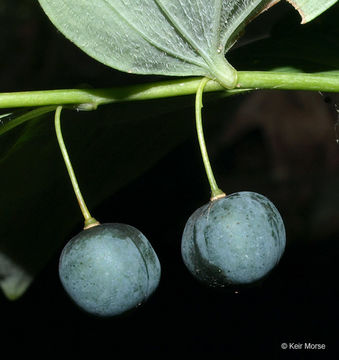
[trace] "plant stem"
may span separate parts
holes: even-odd
[[[100,225],[98,221],[92,217],[87,207],[80,190],[73,168],[65,145],[62,134],[60,123],[60,117],[62,106],[57,106],[55,113],[55,127],[57,138],[62,155],[70,178],[73,188],[75,194],[79,204],[80,208],[85,220],[84,229],[98,225]]]
[[[4,93],[0,93],[0,108],[30,107],[52,105],[75,105],[78,110],[95,110],[97,106],[111,103],[149,100],[195,94],[201,78],[183,78],[179,79],[152,83],[116,87],[97,89],[72,89],[50,90]],[[205,91],[219,91],[226,89],[216,82],[211,82]],[[242,89],[230,90],[230,95],[245,91]]]
[[[285,90],[323,91],[328,92],[339,92],[339,72],[313,73],[283,72],[278,71],[274,72],[268,71],[242,71],[238,73],[238,81],[237,88],[260,89]]]
[[[218,187],[211,167],[206,147],[203,130],[202,123],[202,119],[201,110],[203,106],[202,101],[202,96],[204,89],[206,85],[209,80],[208,78],[203,78],[200,82],[196,94],[195,109],[196,123],[196,127],[200,149],[207,177],[210,185],[211,191],[211,201],[218,199],[216,198],[224,197],[225,193]]]
[[[66,104],[77,105],[79,110],[93,110],[100,105],[117,102],[136,101],[170,97],[195,94],[201,79],[197,78],[186,78],[160,82],[108,88],[104,89],[75,89],[53,90],[22,92],[0,93],[0,108],[31,107]],[[259,71],[238,71],[238,83],[235,90],[226,90],[221,85],[214,81],[209,81],[204,92],[224,91],[229,95],[255,89],[303,90],[330,92],[339,92],[339,78],[338,73],[332,75],[330,72],[313,74],[307,73],[277,72]]]
[[[102,89],[74,89],[22,92],[0,93],[0,108],[43,107],[39,109],[34,109],[23,116],[15,117],[0,121],[0,135],[21,124],[33,118],[54,110],[59,104],[69,105],[78,110],[94,110],[100,105],[119,102],[138,101],[195,94],[202,78],[186,78],[160,82]],[[217,82],[210,80],[206,85],[204,92],[224,92],[220,95],[227,96],[260,89],[295,90],[305,90],[327,92],[339,92],[339,74],[330,72],[313,74],[284,72],[271,72],[239,71],[238,76],[238,82],[236,89],[226,90]]]

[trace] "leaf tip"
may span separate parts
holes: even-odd
[[[301,17],[301,24],[306,24],[320,15],[330,7],[335,4],[338,0],[326,0],[323,2],[301,1],[302,0],[287,0],[299,13]]]
[[[7,298],[8,299],[13,301],[21,297],[25,292],[33,280],[31,275],[6,255],[0,252],[0,287]]]

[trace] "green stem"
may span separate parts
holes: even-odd
[[[218,187],[211,167],[205,142],[202,124],[202,119],[201,110],[203,106],[202,101],[202,95],[205,87],[209,80],[208,78],[203,78],[200,82],[196,94],[195,108],[196,124],[197,133],[202,157],[207,177],[210,185],[211,191],[211,201],[218,199],[216,198],[224,197],[225,193]]]
[[[85,221],[84,227],[85,229],[94,226],[99,225],[98,221],[92,217],[87,207],[80,190],[73,168],[65,145],[62,134],[60,123],[60,117],[62,106],[57,106],[55,113],[55,127],[57,138],[62,155],[70,178],[73,188],[75,194]]]
[[[100,105],[117,102],[136,101],[187,95],[195,94],[196,90],[199,85],[201,79],[197,78],[186,78],[160,82],[102,89],[75,89],[53,90],[22,92],[0,93],[0,108],[31,107],[53,105],[78,105],[79,110],[93,110]],[[239,71],[236,89],[230,90],[226,90],[218,83],[214,81],[209,81],[204,92],[223,91],[230,95],[241,92],[256,89],[302,90],[330,92],[339,92],[339,76],[329,72],[320,74],[281,72],[249,71]]]
[[[323,73],[309,73],[287,72],[282,72],[278,71],[274,72],[268,71],[243,71],[238,73],[238,81],[237,88],[260,89],[285,90],[323,91],[326,92],[339,92],[339,76],[338,72],[333,73],[329,72]]]
[[[1,119],[0,124],[0,135],[21,124],[35,117],[54,110],[60,104],[72,106],[79,110],[95,110],[97,106],[117,102],[138,101],[162,98],[195,94],[202,78],[187,78],[160,82],[102,89],[75,89],[22,92],[0,93],[0,108],[13,108],[34,107],[43,106],[42,108],[33,110],[19,117],[14,116],[7,119]],[[339,92],[339,76],[330,72],[313,74],[302,73],[242,71],[238,73],[238,82],[235,89],[230,90],[226,90],[218,83],[212,80],[207,83],[204,92],[211,92],[222,91],[222,96],[229,96],[253,90],[262,89],[297,90],[304,90],[330,92]]]
[[[201,78],[184,78],[173,80],[160,82],[107,88],[97,89],[74,89],[50,90],[6,93],[0,93],[0,108],[30,107],[52,105],[75,105],[80,110],[94,110],[100,105],[122,102],[150,100],[164,98],[195,94]],[[212,81],[205,91],[217,91],[226,90],[219,83]],[[242,89],[230,90],[230,95],[245,91]]]

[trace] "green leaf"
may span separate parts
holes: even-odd
[[[139,74],[154,74],[184,76],[205,76],[218,81],[227,88],[234,88],[237,80],[236,72],[224,56],[237,39],[245,25],[261,12],[278,2],[273,0],[120,0],[39,0],[42,7],[56,27],[68,38],[85,52],[102,63],[119,70]],[[301,14],[304,23],[310,21],[336,2],[336,0],[289,0]]]
[[[154,74],[184,76],[207,76],[218,81],[227,88],[233,88],[236,83],[236,72],[226,60],[224,54],[233,44],[245,24],[267,6],[273,0],[209,0],[98,0],[94,1],[84,0],[39,0],[42,7],[56,27],[68,38],[85,52],[102,63],[119,70],[139,74]]]
[[[321,14],[325,11],[330,7],[335,4],[338,0],[287,0],[296,8],[300,14],[302,18],[302,24],[306,23],[312,20]]]
[[[28,121],[39,117],[55,110],[57,106],[46,106],[38,108],[32,110],[24,111],[19,111],[2,115],[0,117],[0,137],[4,133]]]
[[[298,17],[293,9],[286,13],[272,28],[270,34],[266,34],[265,38],[257,41],[247,43],[246,45],[239,47],[230,53],[229,59],[235,64],[238,70],[282,71],[287,72],[321,73],[325,72],[329,75],[335,75],[339,70],[339,44],[337,40],[339,37],[339,28],[338,24],[339,14],[339,6],[337,5],[331,8],[322,15],[310,23],[300,26]]]
[[[0,286],[7,298],[11,300],[14,300],[21,296],[25,292],[32,281],[33,280],[32,275],[17,263],[9,256],[4,253],[5,252],[0,252],[0,271],[1,277],[0,282]]]

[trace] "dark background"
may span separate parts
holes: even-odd
[[[219,291],[205,287],[195,281],[182,264],[180,253],[180,241],[185,222],[194,210],[208,201],[209,192],[193,128],[184,141],[151,169],[113,195],[92,212],[103,222],[124,222],[139,228],[152,243],[162,265],[162,278],[158,289],[146,304],[135,311],[121,317],[107,320],[93,318],[83,313],[74,306],[62,289],[57,272],[59,252],[55,254],[22,298],[12,303],[0,293],[1,346],[14,342],[13,351],[23,350],[48,348],[48,357],[58,350],[66,349],[79,353],[92,349],[98,354],[107,349],[112,357],[117,353],[135,351],[139,354],[180,352],[229,355],[231,359],[260,354],[272,359],[284,356],[332,358],[338,353],[338,291],[337,269],[339,222],[338,197],[338,148],[334,126],[338,119],[335,109],[336,95],[299,92],[262,91],[226,100],[220,100],[205,107],[206,138],[218,183],[227,193],[244,190],[257,191],[272,199],[284,218],[287,234],[287,248],[279,265],[262,285],[239,293]],[[0,74],[1,91],[12,91],[74,87],[84,82],[97,87],[148,81],[154,78],[129,75],[106,68],[88,57],[62,37],[50,24],[34,1],[4,1],[0,6],[1,31],[6,41],[0,45],[2,70]],[[248,31],[248,39],[260,36],[266,32],[276,15],[291,11],[287,5],[279,5],[278,9],[260,23],[256,21]],[[282,343],[318,343],[327,345],[324,351],[280,350]],[[76,226],[65,242],[80,230]]]

